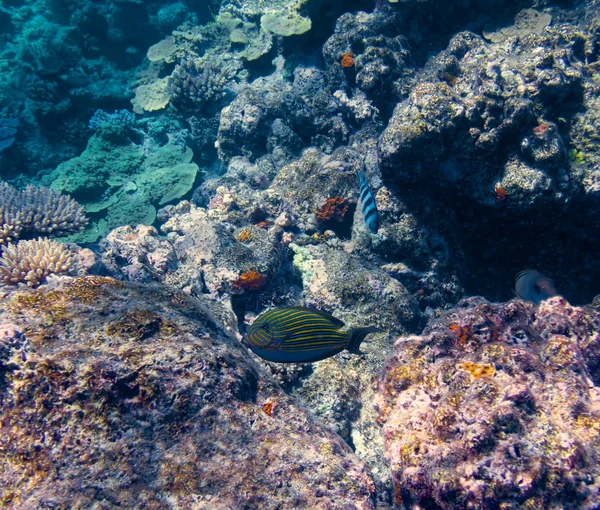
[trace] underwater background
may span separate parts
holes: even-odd
[[[600,509],[600,1],[400,0],[185,0],[170,2],[131,0],[3,0],[0,11],[0,508],[314,509]]]

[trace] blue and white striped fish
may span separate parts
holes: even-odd
[[[359,180],[360,197],[362,208],[363,217],[366,225],[372,233],[377,233],[379,226],[379,222],[378,213],[374,197],[363,169],[359,169],[357,172],[358,182]]]
[[[348,331],[339,331],[345,325],[342,321],[327,313],[312,308],[296,307],[281,307],[267,311],[256,319],[241,342],[256,354],[267,361],[287,363],[315,362],[332,356],[346,349],[350,352],[360,354],[359,345],[369,333],[380,331],[378,328],[372,327],[355,328]]]

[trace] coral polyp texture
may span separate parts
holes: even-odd
[[[4,247],[0,261],[0,282],[9,285],[15,285],[23,283],[31,287],[37,287],[51,274],[64,274],[75,268],[75,257],[67,247],[52,239],[41,239],[23,240],[15,244],[9,243]]]
[[[48,188],[29,186],[25,189],[20,191],[0,181],[0,246],[21,237],[38,235],[57,236],[63,236],[80,231],[88,223],[82,207],[71,198]]]
[[[189,103],[200,108],[211,102],[217,102],[225,96],[228,83],[234,78],[239,67],[232,62],[222,62],[220,66],[212,60],[202,60],[191,57],[185,57],[176,67],[168,81],[168,91],[174,102]]]
[[[600,394],[597,386],[600,379],[600,314],[593,309],[572,307],[562,297],[555,297],[537,306],[518,300],[502,304],[491,304],[480,298],[470,298],[461,302],[458,307],[436,321],[420,336],[402,337],[396,342],[393,355],[387,362],[379,381],[375,403],[384,434],[386,455],[389,459],[396,488],[396,502],[447,509],[460,508],[599,508]],[[455,323],[460,324],[469,331],[468,337],[461,341]]]

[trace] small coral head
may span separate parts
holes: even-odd
[[[342,68],[346,68],[351,67],[354,65],[355,61],[352,52],[348,52],[343,54],[341,60],[341,64]]]
[[[244,273],[236,280],[232,282],[232,286],[238,290],[255,291],[262,289],[266,284],[267,278],[259,273],[253,270],[249,270]]]

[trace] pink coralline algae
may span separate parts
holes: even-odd
[[[536,307],[519,299],[501,304],[491,304],[481,298],[470,298],[439,319],[420,336],[401,337],[379,380],[375,403],[384,433],[386,454],[391,466],[397,502],[444,509],[465,508],[600,508],[600,468],[598,464],[600,447],[600,314],[593,309],[572,307],[562,297],[555,297]],[[461,340],[456,324],[471,334]],[[477,369],[486,366],[484,377]]]

